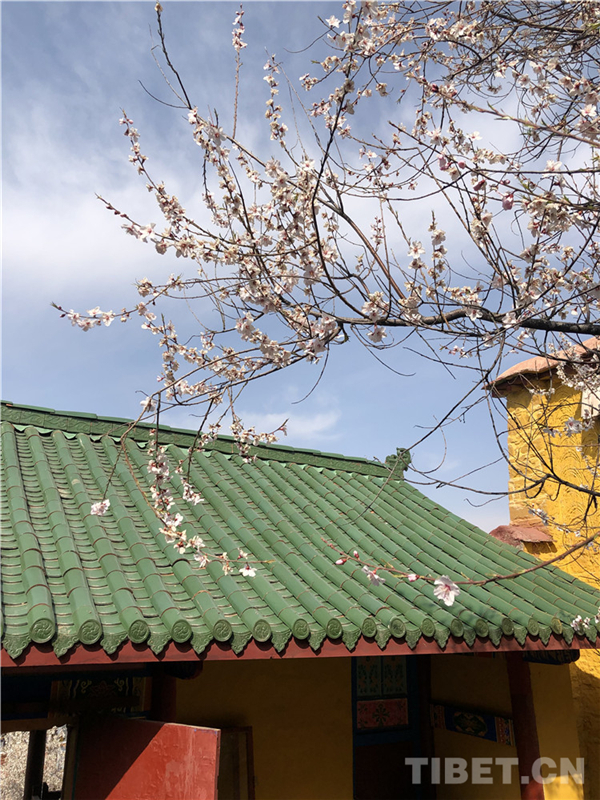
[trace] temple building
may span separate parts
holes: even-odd
[[[152,474],[147,471],[151,426],[125,420],[4,403],[2,407],[2,729],[31,731],[26,783],[33,798],[43,778],[44,730],[56,725],[70,726],[62,797],[78,800],[328,799],[345,798],[583,800],[585,780],[571,672],[598,643],[600,589],[555,565],[538,569],[538,556],[483,531],[439,506],[403,479],[409,453],[400,449],[384,463],[282,446],[252,447],[253,463],[243,461],[232,439],[222,436],[192,458],[187,480],[204,502],[186,503],[177,467],[195,441],[195,432],[161,426],[158,437],[170,469],[170,486],[188,538],[201,536],[209,562],[204,565],[166,540],[151,503]],[[436,592],[435,580],[444,575],[461,590],[446,603]],[[107,499],[111,504],[103,516],[91,514],[91,506]],[[578,616],[593,620],[584,626],[572,626]]]

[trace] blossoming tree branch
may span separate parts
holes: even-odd
[[[258,432],[235,413],[241,393],[250,383],[305,361],[316,365],[315,376],[339,347],[363,346],[382,359],[407,340],[444,370],[467,370],[473,378],[462,404],[488,403],[502,454],[507,412],[495,400],[490,386],[510,353],[555,358],[563,381],[593,398],[581,415],[557,429],[546,423],[543,433],[558,446],[571,446],[570,436],[594,426],[600,402],[599,353],[581,343],[600,334],[600,264],[598,174],[600,167],[599,67],[600,4],[585,2],[382,2],[346,0],[338,16],[316,20],[309,70],[297,80],[287,77],[275,53],[264,64],[264,140],[257,150],[246,141],[239,108],[244,40],[243,9],[235,17],[232,43],[235,83],[233,108],[203,114],[208,98],[192,99],[166,41],[161,4],[156,5],[159,52],[174,104],[182,109],[202,158],[201,185],[204,213],[194,219],[151,169],[133,120],[124,113],[121,123],[130,144],[130,161],[155,199],[162,222],[135,219],[105,199],[106,208],[121,219],[124,230],[162,255],[172,252],[187,265],[160,284],[140,279],[138,303],[117,313],[94,308],[85,315],[59,308],[81,330],[138,318],[161,347],[163,364],[157,388],[147,394],[140,418],[154,418],[174,406],[203,406],[203,420],[195,446],[199,450],[215,437],[227,417],[242,456],[250,459],[250,445],[274,441],[280,431]],[[208,556],[199,537],[188,540],[172,510],[167,463],[157,444],[149,468],[155,477],[154,506],[169,540],[194,549],[200,563],[217,556],[229,570],[227,554]],[[167,297],[197,309],[195,346],[160,309]],[[523,477],[532,490],[564,479],[542,452],[543,470]],[[447,576],[404,576],[436,581],[436,595],[449,605],[460,589]],[[597,457],[586,455],[589,480],[575,488],[597,504]],[[181,464],[184,491],[189,502],[200,502],[186,479],[186,464]],[[434,427],[441,428],[457,417],[457,404]],[[365,563],[364,569],[375,584],[383,570]],[[591,545],[598,531],[588,529],[579,547]],[[243,574],[254,573],[242,554]],[[340,553],[340,561],[360,556]],[[107,500],[94,507],[102,514]]]

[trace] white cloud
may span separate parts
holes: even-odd
[[[281,444],[288,444],[292,446],[310,442],[314,443],[335,440],[338,436],[335,430],[337,424],[341,417],[340,411],[335,410],[322,412],[302,414],[294,412],[288,413],[283,412],[259,413],[254,413],[250,411],[243,412],[241,416],[245,425],[253,425],[258,432],[269,432],[277,430],[287,418],[287,437],[280,435],[279,440]]]
[[[283,445],[323,449],[323,443],[337,440],[342,434],[335,429],[342,416],[339,410],[322,411],[313,413],[277,412],[257,412],[247,409],[238,412],[245,427],[253,426],[258,433],[273,433],[287,420],[287,436],[277,432],[278,443]],[[171,410],[161,418],[162,424],[187,429],[196,429],[202,418],[202,408],[198,407],[189,409],[181,408]],[[229,425],[230,419],[222,421],[221,434],[230,435]]]

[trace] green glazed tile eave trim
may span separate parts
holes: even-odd
[[[350,655],[360,640],[370,643],[375,642],[383,653],[392,638],[389,630],[379,627],[375,637],[366,637],[354,625],[343,629],[341,640]],[[432,637],[424,637],[422,632],[415,628],[408,628],[404,637],[409,649],[414,650],[422,639],[434,640],[442,652],[446,650],[451,631],[437,625]],[[30,646],[38,644],[27,634],[9,634],[2,635],[2,646],[11,658],[16,659]],[[91,643],[82,641],[76,633],[60,629],[51,642],[55,655],[60,658],[74,647]],[[105,633],[99,643],[103,650],[110,655],[116,652],[122,644],[131,641],[126,631]],[[152,632],[146,644],[158,657],[172,640],[170,633],[163,628]],[[240,655],[251,640],[260,641],[249,631],[234,631],[227,644],[236,655]],[[199,656],[216,640],[208,631],[194,631],[187,640]],[[290,630],[279,630],[272,633],[268,642],[277,653],[282,653],[293,636]],[[309,646],[317,652],[327,637],[327,632],[320,627],[309,632]],[[499,628],[488,636],[496,648],[501,651],[513,637],[503,635]],[[538,636],[531,638],[524,629],[517,627],[515,638],[526,651],[528,641],[536,641]],[[464,632],[464,643],[471,650],[477,637],[475,630],[466,628]],[[600,642],[600,636],[586,630],[578,639],[586,639],[596,647]],[[571,645],[575,637],[573,629],[564,629],[562,637],[567,645]],[[548,644],[549,639],[543,643]]]
[[[120,633],[105,634],[100,642],[101,646],[107,654],[114,654],[123,642],[128,640],[127,633],[124,631]]]
[[[28,634],[15,635],[13,634],[5,634],[2,640],[2,645],[10,657],[14,659],[18,658],[21,654],[28,646],[32,640]]]
[[[355,649],[357,643],[361,636],[361,630],[355,627],[353,627],[344,631],[342,636],[342,640],[345,646],[350,653]]]
[[[57,657],[60,658],[66,654],[72,647],[79,643],[79,640],[77,634],[65,632],[59,631],[52,643],[53,649]]]

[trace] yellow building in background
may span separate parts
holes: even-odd
[[[496,395],[506,398],[508,427],[510,526],[503,526],[501,534],[545,561],[563,553],[568,553],[556,566],[600,590],[600,536],[586,545],[577,547],[600,532],[600,510],[596,501],[585,489],[600,489],[600,423],[596,398],[569,386],[560,377],[560,354],[556,360],[540,357],[525,361],[504,372],[493,384]],[[571,679],[581,752],[585,760],[585,799],[592,800],[600,799],[600,650],[582,650],[579,659],[570,666]],[[577,349],[580,357],[591,365],[598,357],[600,340],[593,338]],[[582,620],[580,631],[587,626]]]

